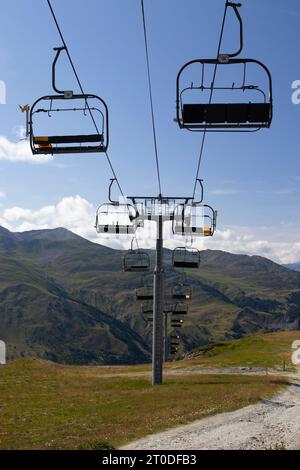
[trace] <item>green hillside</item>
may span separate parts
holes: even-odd
[[[64,229],[34,231],[15,234],[0,228],[0,337],[7,342],[9,357],[36,356],[64,363],[133,363],[150,361],[151,329],[140,313],[140,305],[135,299],[135,288],[141,286],[144,281],[139,275],[123,273],[122,268],[123,252],[107,248],[90,242]],[[188,317],[181,331],[182,341],[182,352],[210,343],[233,339],[257,332],[299,329],[300,309],[300,273],[286,268],[260,257],[252,257],[207,250],[201,253],[202,261],[200,270],[188,272],[188,280],[194,289]],[[174,284],[180,280],[181,273],[171,268],[171,251],[165,250],[166,296]],[[152,282],[152,274],[146,276],[146,281]]]
[[[20,237],[15,237],[1,230],[0,239],[0,336],[7,344],[9,358],[19,357],[36,356],[59,362],[80,364],[89,363],[120,363],[127,362],[131,363],[147,361],[149,357],[149,348],[143,339],[129,327],[112,316],[74,296],[63,287],[46,269],[45,260],[39,257],[34,259],[33,253],[43,252],[51,258],[55,252],[55,238],[59,235],[59,243],[66,244],[73,235],[63,232],[61,237],[60,231],[51,234],[47,243],[39,239],[36,233],[28,244]]]
[[[246,336],[238,340],[234,340],[215,343],[197,348],[188,354],[184,362],[189,366],[194,365],[202,367],[216,368],[231,367],[274,368],[290,370],[295,369],[291,361],[292,350],[291,347],[294,341],[299,340],[300,336],[298,331],[289,331],[285,332],[279,332]]]

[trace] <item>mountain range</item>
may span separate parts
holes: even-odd
[[[152,329],[141,313],[141,303],[135,299],[135,288],[152,283],[152,274],[144,276],[123,272],[122,267],[124,252],[108,248],[88,241],[65,229],[45,230],[14,233],[0,227],[0,339],[7,342],[8,358],[27,357],[39,357],[61,363],[84,364],[117,364],[146,362],[150,360]],[[265,258],[256,256],[236,255],[220,251],[201,251],[201,265],[199,270],[190,270],[185,277],[194,290],[186,322],[181,331],[181,353],[212,342],[235,338],[252,333],[296,329],[300,329],[300,273],[279,265]],[[182,272],[173,268],[171,262],[172,252],[165,249],[166,301],[171,302],[170,294],[172,287],[182,280]],[[154,254],[150,253],[153,265]]]
[[[293,270],[300,271],[300,263],[292,263],[294,264],[290,264],[284,265],[287,267]]]

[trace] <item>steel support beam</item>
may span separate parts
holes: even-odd
[[[164,286],[163,251],[163,217],[159,215],[157,226],[156,257],[156,264],[154,276],[154,292],[153,315],[153,338],[152,361],[152,385],[162,384],[163,380],[164,343],[164,304],[163,300],[164,294]]]

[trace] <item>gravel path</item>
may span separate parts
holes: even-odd
[[[201,420],[147,437],[123,447],[122,449],[168,450],[264,450],[282,444],[288,449],[300,450],[300,374],[293,374],[292,385],[283,392],[270,400],[264,400],[255,405],[249,406],[233,412],[225,413]]]

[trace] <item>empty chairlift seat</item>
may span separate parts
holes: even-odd
[[[173,267],[178,268],[185,268],[189,269],[193,268],[197,269],[200,265],[200,253],[197,249],[193,248],[179,247],[173,251],[173,255],[172,259],[173,263]]]
[[[192,292],[191,287],[185,284],[180,284],[172,288],[172,297],[174,300],[183,301],[190,301],[192,297]]]
[[[30,145],[33,154],[42,155],[96,153],[107,151],[109,141],[108,114],[108,108],[104,100],[95,94],[75,94],[71,91],[59,90],[56,85],[56,65],[62,51],[66,51],[65,47],[59,47],[54,49],[56,52],[52,67],[52,86],[56,94],[50,95],[46,95],[36,100],[32,106],[20,110],[26,110],[27,123],[26,124],[27,134],[30,138]],[[57,129],[56,131],[52,132],[53,129]]]
[[[182,204],[177,206],[174,211],[173,228],[173,232],[175,235],[192,236],[205,236],[203,237],[213,236],[216,228],[217,216],[217,212],[211,206],[204,204],[195,204]]]
[[[145,319],[149,324],[152,324],[153,322],[153,303],[148,302],[144,304],[143,304],[141,308],[141,312]]]
[[[149,300],[153,300],[153,287],[151,286],[144,286],[137,289],[136,290],[136,296],[137,300],[145,301]]]
[[[150,258],[149,254],[141,250],[129,250],[124,257],[124,271],[127,272],[149,272],[150,270],[151,265]]]
[[[184,104],[182,111],[182,120],[185,125],[190,125],[205,124],[210,125],[223,123],[226,125],[236,124],[240,128],[242,124],[246,124],[260,126],[269,122],[270,114],[270,104],[266,103],[253,103],[214,104]]]
[[[106,152],[108,147],[108,110],[106,104],[101,98],[95,95],[72,95],[72,98],[65,99],[63,95],[49,95],[41,98],[34,103],[30,110],[28,126],[32,153],[39,155],[44,154],[48,155],[63,154],[93,153]],[[91,132],[69,133],[70,126],[73,122],[69,115],[71,113],[81,118],[77,123],[80,127],[89,129]],[[55,122],[59,133],[41,133],[40,129],[47,129],[47,120],[45,123],[45,118],[52,117],[48,125],[55,129]],[[63,128],[67,130],[63,134]],[[60,119],[64,116],[65,120]]]
[[[170,345],[176,347],[180,345],[180,337],[177,335],[172,334],[170,338]]]
[[[97,209],[95,226],[97,233],[102,234],[125,235],[131,235],[135,233],[137,226],[135,223],[138,215],[134,206],[127,204],[119,204],[107,203],[102,205]]]
[[[176,328],[181,328],[183,326],[184,322],[184,320],[182,319],[173,319],[172,317],[171,321],[171,325],[172,327],[178,329]]]
[[[252,131],[270,127],[273,115],[273,103],[272,78],[269,69],[262,63],[253,59],[228,58],[224,62],[214,59],[198,59],[189,62],[182,67],[177,77],[177,111],[176,120],[181,128],[196,131]],[[205,78],[211,75],[206,70],[218,66],[218,87],[215,83],[213,90],[211,88],[212,84]],[[257,79],[263,81],[259,86],[248,82],[248,71],[250,67],[261,71],[257,73]],[[241,67],[241,72],[237,77],[235,68],[231,81],[227,76],[222,81],[222,72],[229,71],[230,65]],[[195,74],[196,81],[200,75],[200,84],[196,84],[189,78]],[[197,65],[201,68],[200,74]]]
[[[172,317],[174,318],[178,318],[178,316],[183,315],[187,315],[188,313],[188,308],[186,304],[182,303],[177,303],[179,304],[175,304],[172,311]]]

